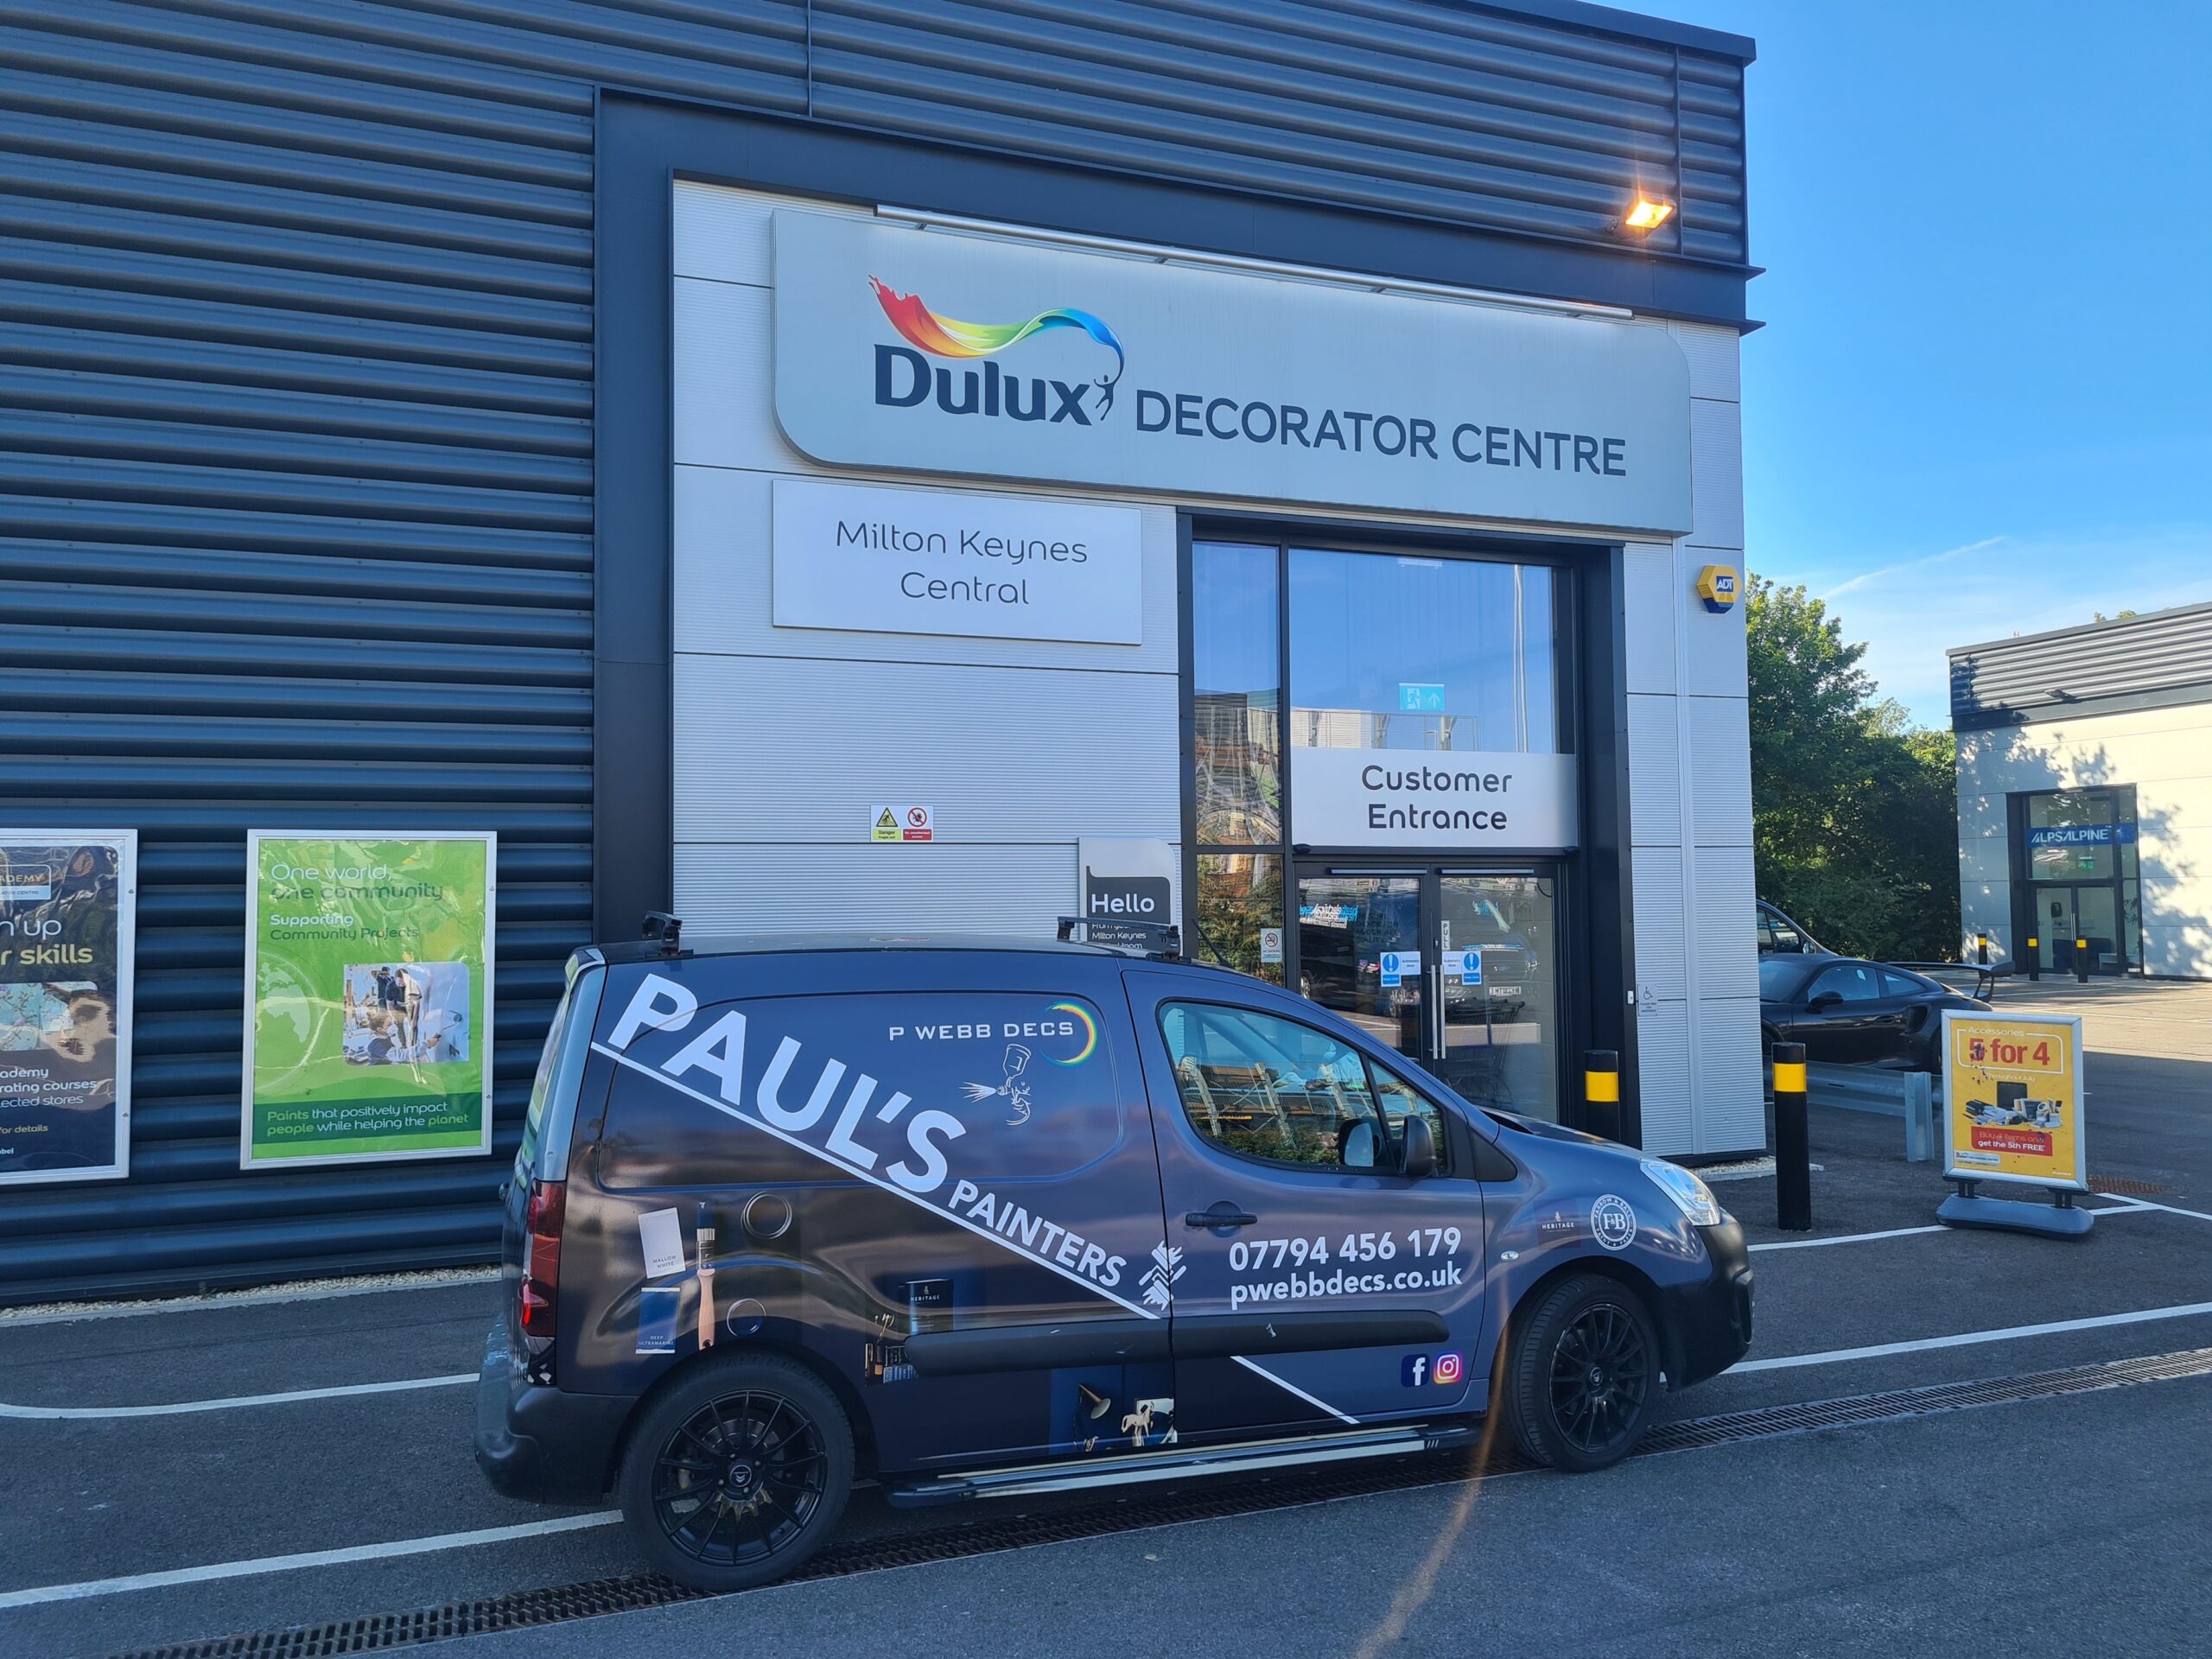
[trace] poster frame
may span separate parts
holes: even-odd
[[[248,830],[246,845],[243,1047],[239,1117],[238,1168],[245,1172],[487,1157],[492,1148],[496,961],[494,952],[498,889],[497,871],[498,831],[490,830],[328,830],[309,827],[298,829]],[[264,839],[296,841],[477,842],[486,848],[486,881],[481,951],[484,966],[483,1019],[476,1046],[481,1057],[484,1083],[482,1118],[479,1145],[256,1159],[251,1138],[256,1042],[255,994],[257,979],[260,850]]]
[[[78,842],[113,846],[118,853],[116,1016],[116,1131],[113,1154],[109,1166],[87,1170],[17,1171],[0,1173],[0,1187],[127,1179],[130,1173],[132,1067],[135,1016],[135,957],[139,831],[136,829],[29,828],[0,830],[0,843],[25,842]]]
[[[1943,1107],[1942,1178],[1949,1181],[2036,1187],[2057,1192],[2087,1193],[2091,1190],[2087,1177],[2087,1111],[2082,1017],[2077,1014],[2036,1014],[1944,1009],[1941,1027]],[[2055,1170],[2046,1176],[1965,1167],[1957,1165],[1959,1092],[1953,1085],[1955,1023],[1987,1024],[1993,1021],[2027,1027],[2064,1028],[2070,1033],[2070,1084],[2075,1115],[2073,1139],[2074,1159],[2070,1182]]]

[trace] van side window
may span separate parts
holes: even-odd
[[[1316,1028],[1268,1014],[1218,1005],[1180,1002],[1162,1007],[1160,1020],[1183,1108],[1197,1132],[1228,1152],[1273,1163],[1387,1172],[1395,1163],[1395,1130],[1410,1111],[1427,1116],[1444,1147],[1434,1109],[1400,1080],[1369,1065],[1358,1052]]]

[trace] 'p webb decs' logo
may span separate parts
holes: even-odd
[[[885,315],[908,346],[876,345],[874,398],[880,407],[912,408],[932,400],[944,413],[1089,426],[1112,409],[1115,390],[1126,367],[1126,353],[1110,327],[1096,315],[1074,308],[1055,308],[1014,324],[979,324],[944,317],[931,310],[918,295],[901,295],[873,276],[869,284]],[[1114,354],[1114,369],[1093,380],[1076,382],[1001,372],[995,356],[1040,333],[1075,328]],[[980,369],[957,370],[931,364],[930,359],[984,359]]]

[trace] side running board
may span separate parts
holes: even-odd
[[[1186,1450],[1180,1447],[1020,1465],[884,1485],[885,1500],[894,1508],[925,1508],[984,1497],[1036,1495],[1196,1477],[1249,1473],[1280,1468],[1434,1451],[1471,1443],[1475,1425],[1400,1426],[1326,1435],[1276,1439]]]

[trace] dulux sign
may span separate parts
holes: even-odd
[[[1691,529],[1688,375],[1680,348],[1664,329],[1108,257],[785,210],[774,214],[774,395],[779,424],[800,451],[830,464],[1042,480],[1164,493],[1400,510],[1675,534]]]

